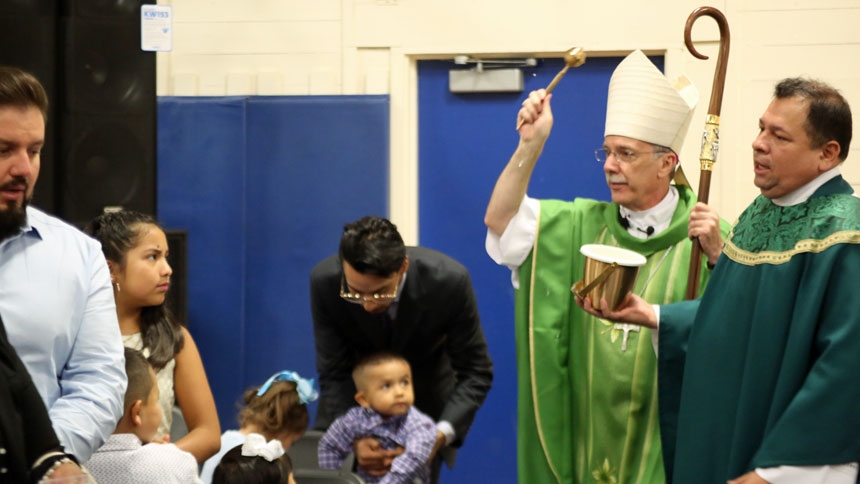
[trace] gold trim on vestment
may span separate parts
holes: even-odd
[[[529,312],[528,316],[529,324],[528,332],[529,344],[529,368],[531,383],[531,390],[535,415],[536,428],[541,446],[550,469],[559,484],[562,482],[558,472],[555,468],[550,458],[546,441],[542,429],[540,414],[537,395],[537,386],[535,377],[534,348],[534,306],[535,274],[536,272],[540,230],[540,210],[538,210],[536,230],[532,254],[532,261],[529,290]]]
[[[843,243],[860,244],[860,231],[850,230],[833,233],[824,239],[806,239],[798,241],[791,250],[780,252],[772,251],[752,252],[741,249],[734,245],[730,239],[726,242],[723,252],[732,260],[740,264],[751,266],[763,264],[779,265],[790,261],[793,256],[802,253],[819,253],[834,245]]]

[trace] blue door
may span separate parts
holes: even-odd
[[[495,371],[494,385],[459,454],[455,471],[443,471],[443,483],[465,483],[477,482],[516,483],[516,375],[513,330],[513,290],[508,269],[496,265],[486,254],[484,247],[486,229],[483,223],[485,209],[496,180],[515,149],[519,138],[515,128],[517,112],[529,91],[545,87],[563,67],[562,59],[541,60],[538,66],[525,69],[525,92],[519,93],[451,94],[448,88],[448,71],[456,66],[446,61],[421,61],[418,66],[419,121],[419,244],[447,253],[457,259],[470,270]],[[569,71],[553,92],[552,107],[555,120],[552,133],[532,177],[528,195],[539,198],[572,199],[577,196],[609,200],[609,193],[600,164],[594,159],[594,150],[602,146],[605,117],[606,93],[610,75],[622,58],[588,58],[584,65]],[[651,59],[662,69],[662,58]]]

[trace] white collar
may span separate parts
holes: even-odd
[[[635,237],[642,239],[648,238],[650,235],[657,234],[668,228],[670,224],[679,200],[678,190],[675,186],[670,185],[666,196],[655,206],[642,211],[634,211],[622,206],[620,208],[620,216],[627,219],[629,223],[628,232]],[[649,236],[647,228],[652,227],[654,229]]]
[[[781,197],[770,199],[775,205],[784,207],[796,205],[807,201],[815,191],[828,181],[840,175],[839,165],[819,175],[811,181],[791,192]]]
[[[392,304],[388,306],[387,312],[389,316],[392,320],[396,319],[397,311],[397,307],[404,288],[407,274],[408,271],[404,271],[403,275],[399,284],[396,297]]]

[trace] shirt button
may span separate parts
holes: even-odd
[[[6,453],[6,449],[1,447],[0,448],[0,455],[5,455]]]

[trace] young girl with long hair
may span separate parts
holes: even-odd
[[[168,442],[174,404],[178,405],[190,432],[174,443],[180,448],[193,454],[200,463],[219,451],[220,439],[220,427],[215,405],[199,352],[189,331],[175,320],[165,302],[172,270],[168,262],[169,249],[165,233],[152,216],[132,211],[120,211],[100,215],[92,221],[86,231],[100,242],[110,270],[121,334],[125,345],[143,352],[156,372],[161,396],[160,400],[163,411],[163,420],[156,436],[155,442]]]

